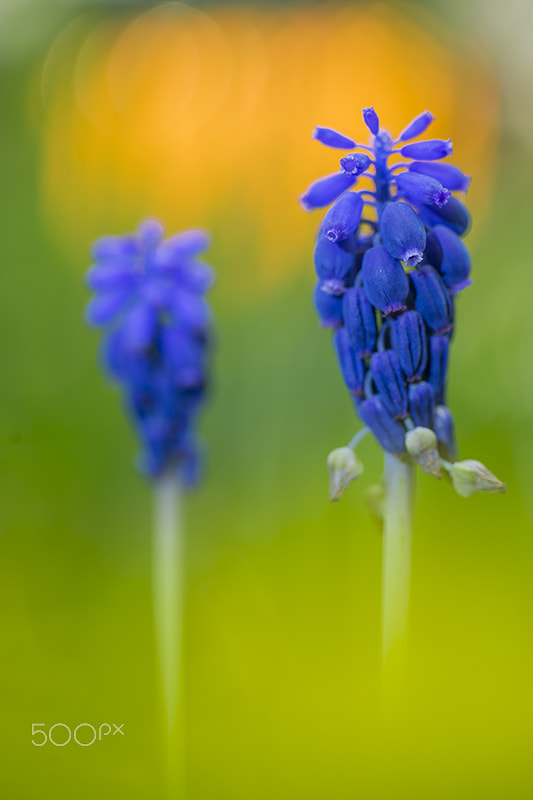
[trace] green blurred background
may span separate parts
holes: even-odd
[[[160,216],[170,233],[194,224],[214,232],[210,258],[219,276],[212,294],[218,329],[214,387],[202,426],[210,457],[205,484],[187,499],[186,592],[183,706],[187,799],[447,798],[531,798],[533,552],[531,524],[532,370],[528,324],[533,286],[529,253],[533,164],[529,41],[533,10],[522,2],[292,4],[137,4],[3,0],[0,42],[2,199],[0,479],[3,756],[0,795],[8,799],[163,798],[163,753],[150,589],[151,492],[134,470],[135,443],[116,390],[102,378],[97,361],[98,335],[83,323],[89,245],[96,236],[132,230],[143,216]],[[313,233],[319,218],[300,211],[296,198],[313,178],[335,169],[336,157],[309,139],[313,124],[327,124],[361,138],[360,108],[373,103],[385,124],[397,131],[425,107],[436,114],[435,134],[454,138],[456,163],[472,175],[474,285],[460,297],[449,392],[463,457],[480,459],[508,484],[508,495],[459,498],[447,484],[419,475],[413,561],[410,710],[400,730],[383,729],[378,718],[381,541],[379,527],[366,508],[363,490],[380,479],[382,455],[369,439],[359,449],[366,471],[338,505],[328,504],[325,455],[348,441],[358,426],[332,357],[328,333],[319,329],[311,306]],[[125,723],[125,734],[88,747],[32,747],[31,723]]]

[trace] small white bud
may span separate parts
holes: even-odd
[[[329,485],[330,499],[333,502],[337,502],[341,497],[351,482],[362,474],[363,470],[363,465],[350,447],[342,447],[334,450],[328,455],[327,464],[330,477]]]
[[[370,514],[380,521],[383,519],[383,509],[385,498],[385,490],[383,484],[374,484],[365,490],[365,498]]]
[[[506,490],[506,485],[497,479],[481,462],[474,460],[465,460],[453,463],[448,469],[454,488],[457,493],[463,497],[468,497],[477,492],[504,493]]]
[[[418,426],[407,432],[405,439],[405,446],[407,451],[416,462],[420,465],[424,472],[437,478],[441,477],[442,464],[438,451],[438,445],[437,438],[434,432],[429,428]]]

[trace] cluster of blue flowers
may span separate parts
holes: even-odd
[[[454,303],[456,294],[470,284],[470,254],[461,239],[470,227],[470,215],[464,204],[451,193],[467,191],[470,179],[452,164],[441,161],[452,153],[451,141],[434,140],[410,141],[422,135],[434,119],[427,111],[415,118],[395,140],[383,129],[373,108],[365,108],[362,116],[373,137],[369,148],[330,128],[317,127],[312,136],[324,145],[351,152],[340,159],[340,170],[313,183],[300,199],[305,210],[330,206],[318,234],[314,257],[317,278],[313,302],[323,326],[334,330],[334,343],[342,375],[360,417],[386,451],[400,455],[406,452],[406,432],[414,427],[430,428],[436,435],[440,455],[451,463],[457,458],[453,418],[446,404],[446,379],[449,349],[454,325]],[[371,179],[368,190],[352,191],[361,175]]]
[[[188,230],[163,241],[164,232],[160,222],[148,220],[141,224],[135,234],[100,238],[92,248],[94,264],[87,273],[87,284],[97,295],[90,301],[87,311],[88,322],[104,328],[102,354],[106,370],[122,387],[128,409],[142,444],[141,468],[149,477],[156,478],[169,471],[176,471],[185,485],[195,483],[198,474],[200,453],[196,430],[197,415],[205,396],[211,321],[210,309],[203,295],[214,280],[211,268],[196,258],[209,246],[209,237],[202,230]]]

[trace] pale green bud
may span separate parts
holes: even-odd
[[[330,500],[335,503],[340,499],[350,483],[363,473],[363,465],[350,447],[342,447],[334,450],[328,456],[327,462],[330,478],[329,484]]]
[[[497,479],[481,462],[474,460],[466,460],[453,463],[448,469],[454,488],[458,494],[464,497],[468,497],[477,492],[502,493],[506,491],[506,485]]]
[[[405,440],[405,446],[407,451],[426,473],[440,479],[441,475],[442,465],[438,450],[438,443],[435,433],[429,428],[419,426],[414,428],[406,433]]]

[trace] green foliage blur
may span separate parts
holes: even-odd
[[[319,329],[312,310],[311,241],[290,278],[236,304],[224,283],[212,293],[218,332],[212,398],[204,416],[203,434],[210,451],[205,485],[187,499],[186,608],[184,643],[184,746],[189,800],[296,800],[400,798],[525,800],[533,795],[531,769],[533,567],[531,465],[533,375],[528,324],[533,286],[530,255],[532,151],[503,118],[493,205],[473,240],[474,286],[460,297],[450,376],[450,404],[456,419],[461,455],[481,460],[508,485],[507,495],[459,498],[447,484],[419,474],[413,568],[410,711],[400,732],[380,728],[378,711],[381,530],[365,506],[364,490],[381,478],[381,455],[369,437],[358,450],[366,470],[339,504],[328,504],[326,455],[349,440],[358,425],[334,363],[327,333]],[[151,492],[134,468],[135,444],[116,390],[102,377],[97,358],[98,335],[82,321],[87,295],[82,279],[90,241],[80,241],[76,263],[71,263],[46,225],[42,208],[40,122],[27,112],[41,45],[1,64],[2,258],[0,341],[2,372],[0,403],[0,575],[2,632],[1,685],[5,765],[0,774],[0,795],[11,800],[108,798],[163,799],[163,751],[151,608],[150,569]],[[125,734],[88,747],[32,747],[31,723],[125,723]],[[209,260],[230,277],[227,231],[224,250],[215,238]]]

